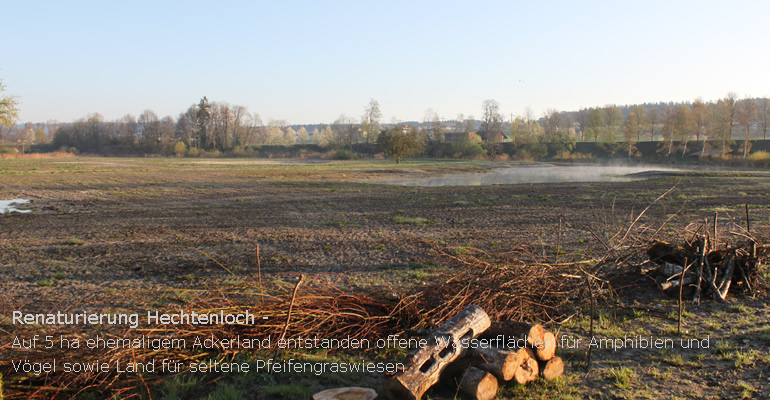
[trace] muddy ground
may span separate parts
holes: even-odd
[[[752,231],[760,235],[770,227],[770,175],[759,172],[666,173],[631,182],[534,184],[420,188],[380,184],[381,180],[456,172],[478,172],[511,164],[460,162],[415,162],[398,166],[388,161],[331,162],[146,159],[71,158],[44,160],[0,160],[0,199],[24,198],[33,202],[23,205],[33,212],[0,215],[0,297],[7,311],[46,312],[53,310],[104,310],[115,292],[193,288],[241,279],[256,279],[258,265],[265,280],[281,279],[283,272],[346,274],[355,289],[392,291],[395,297],[446,272],[435,261],[435,250],[468,247],[494,253],[524,246],[540,255],[585,260],[601,257],[609,241],[661,195],[675,188],[646,211],[634,228],[649,238],[677,240],[688,226],[718,214],[725,239],[746,226],[745,208],[748,204]],[[765,296],[736,292],[727,305],[707,301],[699,306],[687,305],[687,338],[708,339],[706,349],[622,350],[595,350],[590,373],[580,367],[586,347],[559,350],[570,366],[561,383],[541,383],[529,389],[508,388],[501,391],[500,399],[551,396],[570,398],[768,398],[770,394],[770,329],[767,324],[770,311]],[[674,337],[676,301],[631,269],[610,304],[603,304],[599,333],[609,337],[632,335]],[[579,315],[552,329],[585,339],[588,319]],[[6,342],[15,329],[3,314],[2,331]],[[434,398],[445,398],[447,393],[435,392]],[[259,246],[259,265],[254,253]]]

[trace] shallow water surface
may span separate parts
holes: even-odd
[[[409,186],[474,186],[502,184],[553,183],[576,182],[613,182],[630,181],[640,179],[627,175],[655,171],[678,171],[670,168],[653,166],[613,166],[536,164],[538,165],[516,165],[504,168],[500,168],[481,173],[466,173],[450,174],[432,177],[423,177],[390,179],[381,181],[382,183]]]
[[[21,210],[16,208],[17,205],[22,204],[28,203],[31,201],[24,199],[13,199],[11,200],[0,200],[0,214],[4,213],[19,212],[24,213],[32,211],[30,210]]]

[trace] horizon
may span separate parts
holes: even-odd
[[[161,4],[141,2],[127,6],[84,1],[76,4],[7,4],[8,32],[22,32],[8,43],[7,58],[0,63],[0,77],[6,86],[6,94],[20,96],[18,123],[71,122],[97,112],[110,121],[152,110],[160,117],[176,117],[205,96],[213,101],[245,106],[264,120],[284,120],[291,125],[329,124],[343,114],[357,120],[371,99],[378,100],[383,114],[382,121],[422,121],[427,110],[433,110],[444,120],[455,120],[459,114],[480,119],[484,99],[496,99],[504,116],[521,115],[528,106],[539,119],[547,108],[570,112],[589,107],[667,102],[715,101],[732,91],[740,97],[768,97],[770,56],[762,51],[762,16],[770,14],[770,3],[755,1],[732,2],[651,2],[642,7],[598,1],[588,5],[556,2],[543,5],[518,2],[398,2],[380,6],[350,2],[271,4],[233,1],[214,7],[201,3],[166,2]]]

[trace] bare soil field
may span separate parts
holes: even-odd
[[[148,374],[119,373],[116,381],[134,375],[136,390],[114,390],[104,378],[91,388],[62,386],[58,375],[15,372],[11,361],[45,354],[45,350],[20,348],[12,344],[18,336],[46,335],[50,326],[21,326],[12,322],[12,311],[28,313],[139,311],[202,299],[202,293],[217,288],[220,298],[238,298],[244,285],[258,282],[290,290],[301,273],[314,286],[331,285],[346,293],[364,293],[396,303],[424,287],[437,283],[470,262],[509,262],[513,259],[540,265],[595,266],[601,294],[593,333],[604,338],[644,337],[672,339],[673,348],[591,349],[591,369],[585,368],[591,312],[582,292],[531,316],[565,338],[584,338],[578,346],[565,342],[557,351],[567,362],[566,374],[555,381],[501,388],[497,398],[770,398],[770,312],[764,286],[770,274],[764,265],[758,270],[753,291],[736,286],[725,304],[704,298],[700,305],[684,302],[684,335],[677,335],[678,299],[663,292],[645,273],[643,247],[655,239],[681,243],[703,221],[718,215],[722,241],[738,242],[749,234],[766,243],[770,226],[770,173],[752,171],[666,172],[635,181],[427,187],[385,185],[382,180],[485,171],[515,163],[419,161],[396,165],[388,161],[329,162],[160,159],[65,158],[0,160],[0,200],[28,199],[29,213],[0,214],[0,328],[2,332],[0,397],[15,398],[217,398],[300,399],[329,387],[366,386],[380,390],[383,373],[331,374],[220,373],[207,375],[161,374],[151,383]],[[364,352],[364,358],[398,360],[405,352]],[[344,352],[293,352],[292,357],[345,357]],[[433,399],[460,398],[454,389],[435,389],[427,394]],[[622,246],[627,255],[606,263],[609,249]],[[253,363],[253,351],[227,355]],[[85,337],[96,333],[83,327],[67,329]],[[618,237],[630,232],[625,244]],[[745,231],[748,212],[751,232]],[[430,327],[440,321],[424,321]]]

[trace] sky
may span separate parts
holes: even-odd
[[[175,117],[202,98],[245,106],[264,120],[285,120],[291,124],[331,123],[342,114],[358,120],[372,98],[380,104],[384,122],[421,120],[430,108],[446,120],[461,114],[481,117],[483,100],[495,99],[506,117],[522,115],[528,106],[539,117],[547,108],[571,112],[584,107],[666,101],[716,100],[733,91],[740,97],[770,97],[770,32],[767,27],[769,1],[656,1],[634,2],[602,1],[363,1],[129,1],[28,1],[0,0],[4,41],[0,55],[0,76],[8,93],[20,98],[20,122],[73,121],[97,112],[109,121],[150,109],[158,115]]]

